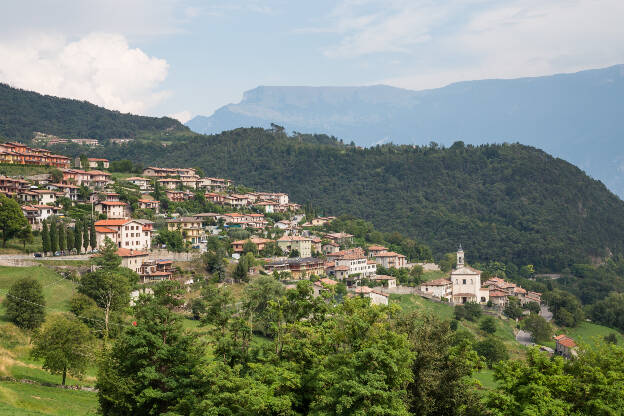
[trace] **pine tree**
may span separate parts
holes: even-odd
[[[87,251],[89,246],[89,232],[88,225],[86,221],[83,222],[83,226],[82,237],[84,250]]]
[[[68,227],[66,231],[66,246],[68,251],[71,252],[74,247],[75,239],[73,231],[71,227]]]
[[[42,243],[44,255],[50,251],[50,237],[47,223],[44,219],[42,227]]]
[[[76,221],[76,223],[74,229],[74,247],[79,255],[81,253],[82,243],[82,238],[81,229],[82,229],[81,225],[79,221]]]
[[[97,244],[96,239],[96,234],[94,222],[91,222],[90,233],[90,244],[93,251],[95,249]]]
[[[50,251],[54,254],[58,249],[58,239],[57,226],[56,221],[51,221],[50,224]]]
[[[66,246],[66,239],[65,224],[61,222],[58,225],[58,233],[59,249],[60,251],[64,251]]]

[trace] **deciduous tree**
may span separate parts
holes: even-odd
[[[8,319],[20,328],[29,329],[34,329],[39,327],[43,322],[45,318],[45,299],[42,286],[39,281],[31,278],[24,278],[16,282],[11,286],[4,302],[6,307],[6,314]]]
[[[6,247],[6,242],[17,235],[23,228],[27,227],[28,223],[17,201],[0,194],[0,230],[2,233],[2,237],[3,247]]]

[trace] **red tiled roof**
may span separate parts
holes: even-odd
[[[349,269],[349,267],[347,266],[336,266],[335,265],[334,270],[339,271],[348,271]]]
[[[375,251],[386,251],[387,249],[386,247],[378,245],[372,245],[368,247],[368,250]]]
[[[106,227],[96,226],[95,228],[96,232],[101,233],[116,233],[118,232],[114,230]]]
[[[108,219],[106,220],[99,220],[95,222],[95,226],[120,226],[125,224],[131,221],[132,220],[124,219]]]
[[[569,348],[573,348],[577,346],[573,339],[570,338],[563,334],[560,335],[555,337],[554,336],[555,341],[559,344],[564,346],[565,347]]]
[[[494,291],[490,291],[489,296],[492,297],[505,297],[509,296],[505,293],[501,291],[493,290]]]
[[[121,257],[132,257],[143,256],[147,256],[148,254],[147,252],[129,249],[123,248],[118,248],[116,254],[120,256]]]
[[[102,205],[113,206],[126,206],[127,204],[123,202],[119,201],[103,201],[98,203]]]

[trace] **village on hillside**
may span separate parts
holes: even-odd
[[[259,192],[235,185],[231,179],[202,176],[196,168],[146,167],[140,174],[120,175],[109,172],[110,161],[102,158],[79,157],[74,159],[15,142],[0,143],[0,163],[51,167],[50,173],[21,176],[0,176],[0,193],[18,201],[32,231],[49,239],[53,227],[56,235],[83,234],[77,244],[57,242],[36,256],[58,256],[87,254],[94,257],[107,244],[114,243],[124,266],[136,272],[145,287],[162,280],[176,279],[189,286],[194,280],[173,265],[181,252],[201,254],[207,251],[212,239],[230,238],[229,248],[224,254],[230,264],[241,263],[250,252],[258,261],[248,266],[248,274],[274,274],[290,289],[294,280],[309,279],[313,281],[316,296],[328,288],[341,283],[351,295],[369,298],[372,304],[387,304],[390,293],[412,293],[436,301],[459,305],[476,303],[500,312],[513,300],[526,307],[530,303],[541,305],[541,295],[494,276],[482,281],[482,272],[469,266],[461,245],[456,254],[456,266],[448,276],[406,286],[396,277],[401,269],[421,275],[423,271],[440,271],[436,264],[408,259],[405,255],[385,246],[363,243],[344,231],[330,228],[335,217],[306,215],[300,204],[294,203],[284,192]],[[209,211],[197,211],[204,206],[214,207]]]

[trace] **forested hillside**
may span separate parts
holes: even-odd
[[[522,265],[532,263],[541,270],[560,270],[568,265],[589,262],[591,257],[601,257],[624,252],[624,203],[599,182],[591,179],[576,167],[535,148],[515,144],[468,146],[458,142],[449,148],[383,145],[369,149],[340,145],[328,138],[310,137],[287,137],[283,132],[259,129],[239,129],[212,136],[200,136],[164,147],[155,143],[140,143],[96,149],[93,154],[115,159],[128,159],[148,165],[201,167],[206,174],[224,176],[261,190],[287,191],[296,202],[310,204],[327,214],[351,214],[371,221],[381,230],[402,232],[431,246],[437,256],[454,250],[460,242],[468,252],[470,262],[496,260]],[[81,151],[77,146],[54,149],[75,154]]]
[[[182,132],[189,130],[176,120],[165,117],[158,118],[124,114],[106,109],[87,102],[44,95],[35,92],[18,89],[0,83],[0,135],[12,139],[28,140],[37,131],[64,137],[79,138],[94,138],[101,139],[121,137],[134,137],[138,134],[150,134],[172,131]]]

